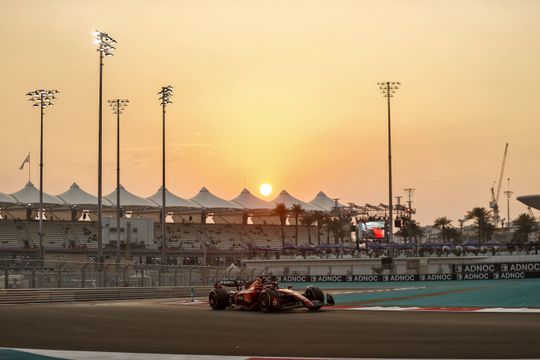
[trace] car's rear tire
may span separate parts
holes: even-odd
[[[279,309],[279,294],[277,291],[270,289],[264,290],[260,293],[259,298],[259,309],[263,312],[267,313]]]
[[[309,308],[311,310],[319,310],[324,302],[324,295],[323,291],[319,288],[314,286],[308,286],[308,287],[305,292],[305,297],[312,301],[316,300],[320,302],[321,305],[314,306]]]
[[[212,309],[215,310],[223,310],[227,308],[230,304],[229,301],[229,295],[227,291],[225,289],[221,288],[216,288],[211,291],[209,295],[209,303]]]

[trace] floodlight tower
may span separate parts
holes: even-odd
[[[161,258],[161,265],[167,265],[166,256],[167,239],[166,236],[166,160],[165,134],[166,126],[166,106],[172,103],[171,98],[173,95],[173,88],[170,84],[169,86],[162,87],[160,91],[158,92],[160,103],[162,107],[162,202],[161,217],[162,235]]]
[[[59,92],[56,90],[45,90],[41,89],[28,92],[26,95],[33,104],[32,106],[40,108],[40,162],[39,166],[40,170],[39,198],[40,202],[39,213],[39,230],[40,266],[43,267],[44,255],[42,224],[43,216],[43,135],[44,113],[45,108],[54,105],[53,101],[56,100],[56,96]]]
[[[120,247],[120,220],[121,216],[120,195],[120,133],[120,116],[123,112],[129,103],[129,100],[125,99],[114,99],[112,100],[108,100],[109,105],[116,116],[117,120],[117,174],[116,193],[117,197],[116,201],[117,229],[117,250],[116,259],[117,263],[120,263],[121,250]]]
[[[391,121],[390,100],[394,95],[401,85],[400,82],[388,82],[379,82],[378,85],[382,95],[387,99],[388,130],[388,153],[389,175],[389,222],[387,239],[389,243],[389,254],[391,258],[393,255],[393,248],[392,244],[393,238],[393,212],[392,179],[392,168],[391,133]]]
[[[102,136],[102,129],[103,87],[103,59],[107,56],[113,56],[113,51],[116,50],[114,44],[118,43],[113,38],[106,33],[97,30],[92,33],[97,39],[93,42],[98,45],[99,59],[99,97],[98,120],[98,210],[98,232],[97,236],[98,246],[98,252],[97,256],[98,270],[101,274],[103,262],[102,228]],[[101,275],[99,278],[99,286],[102,286],[101,279]]]

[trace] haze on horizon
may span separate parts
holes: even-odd
[[[510,143],[503,191],[509,176],[514,195],[539,194],[540,74],[540,1],[319,1],[315,0],[275,1],[150,1],[130,0],[85,2],[62,0],[48,2],[0,0],[1,72],[0,192],[14,193],[27,182],[27,172],[17,170],[29,151],[32,155],[32,182],[38,184],[39,114],[25,99],[26,92],[41,88],[61,91],[55,106],[45,111],[45,192],[59,194],[75,182],[90,193],[97,193],[98,56],[91,32],[96,29],[107,32],[119,42],[114,57],[104,59],[104,99],[127,98],[131,101],[122,118],[122,185],[139,196],[151,196],[161,184],[161,115],[157,93],[161,86],[172,84],[176,90],[167,115],[168,188],[182,197],[193,197],[203,185],[218,196],[231,200],[246,186],[257,196],[260,183],[272,184],[274,198],[281,189],[309,202],[319,190],[350,203],[387,203],[387,157],[386,104],[376,87],[379,81],[400,81],[403,85],[392,102],[394,194],[403,195],[402,188],[415,187],[414,205],[418,210],[417,218],[425,226],[441,215],[456,221],[474,206],[488,206],[492,182],[498,178],[505,142]],[[104,107],[104,195],[112,191],[115,183],[116,124],[111,110]],[[527,210],[525,206],[512,199],[512,217]],[[501,194],[501,216],[506,217],[506,202]]]

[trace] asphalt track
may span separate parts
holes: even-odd
[[[389,357],[412,358],[540,358],[540,314],[508,313],[414,312],[323,310],[314,313],[304,310],[267,314],[256,312],[211,311],[207,305],[181,305],[177,299],[55,304],[7,305],[0,306],[0,347],[6,347],[147,353],[316,357]]]

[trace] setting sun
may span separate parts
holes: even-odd
[[[261,194],[264,196],[269,196],[272,192],[272,187],[270,184],[264,183],[265,184],[261,184],[260,189],[259,188]]]

